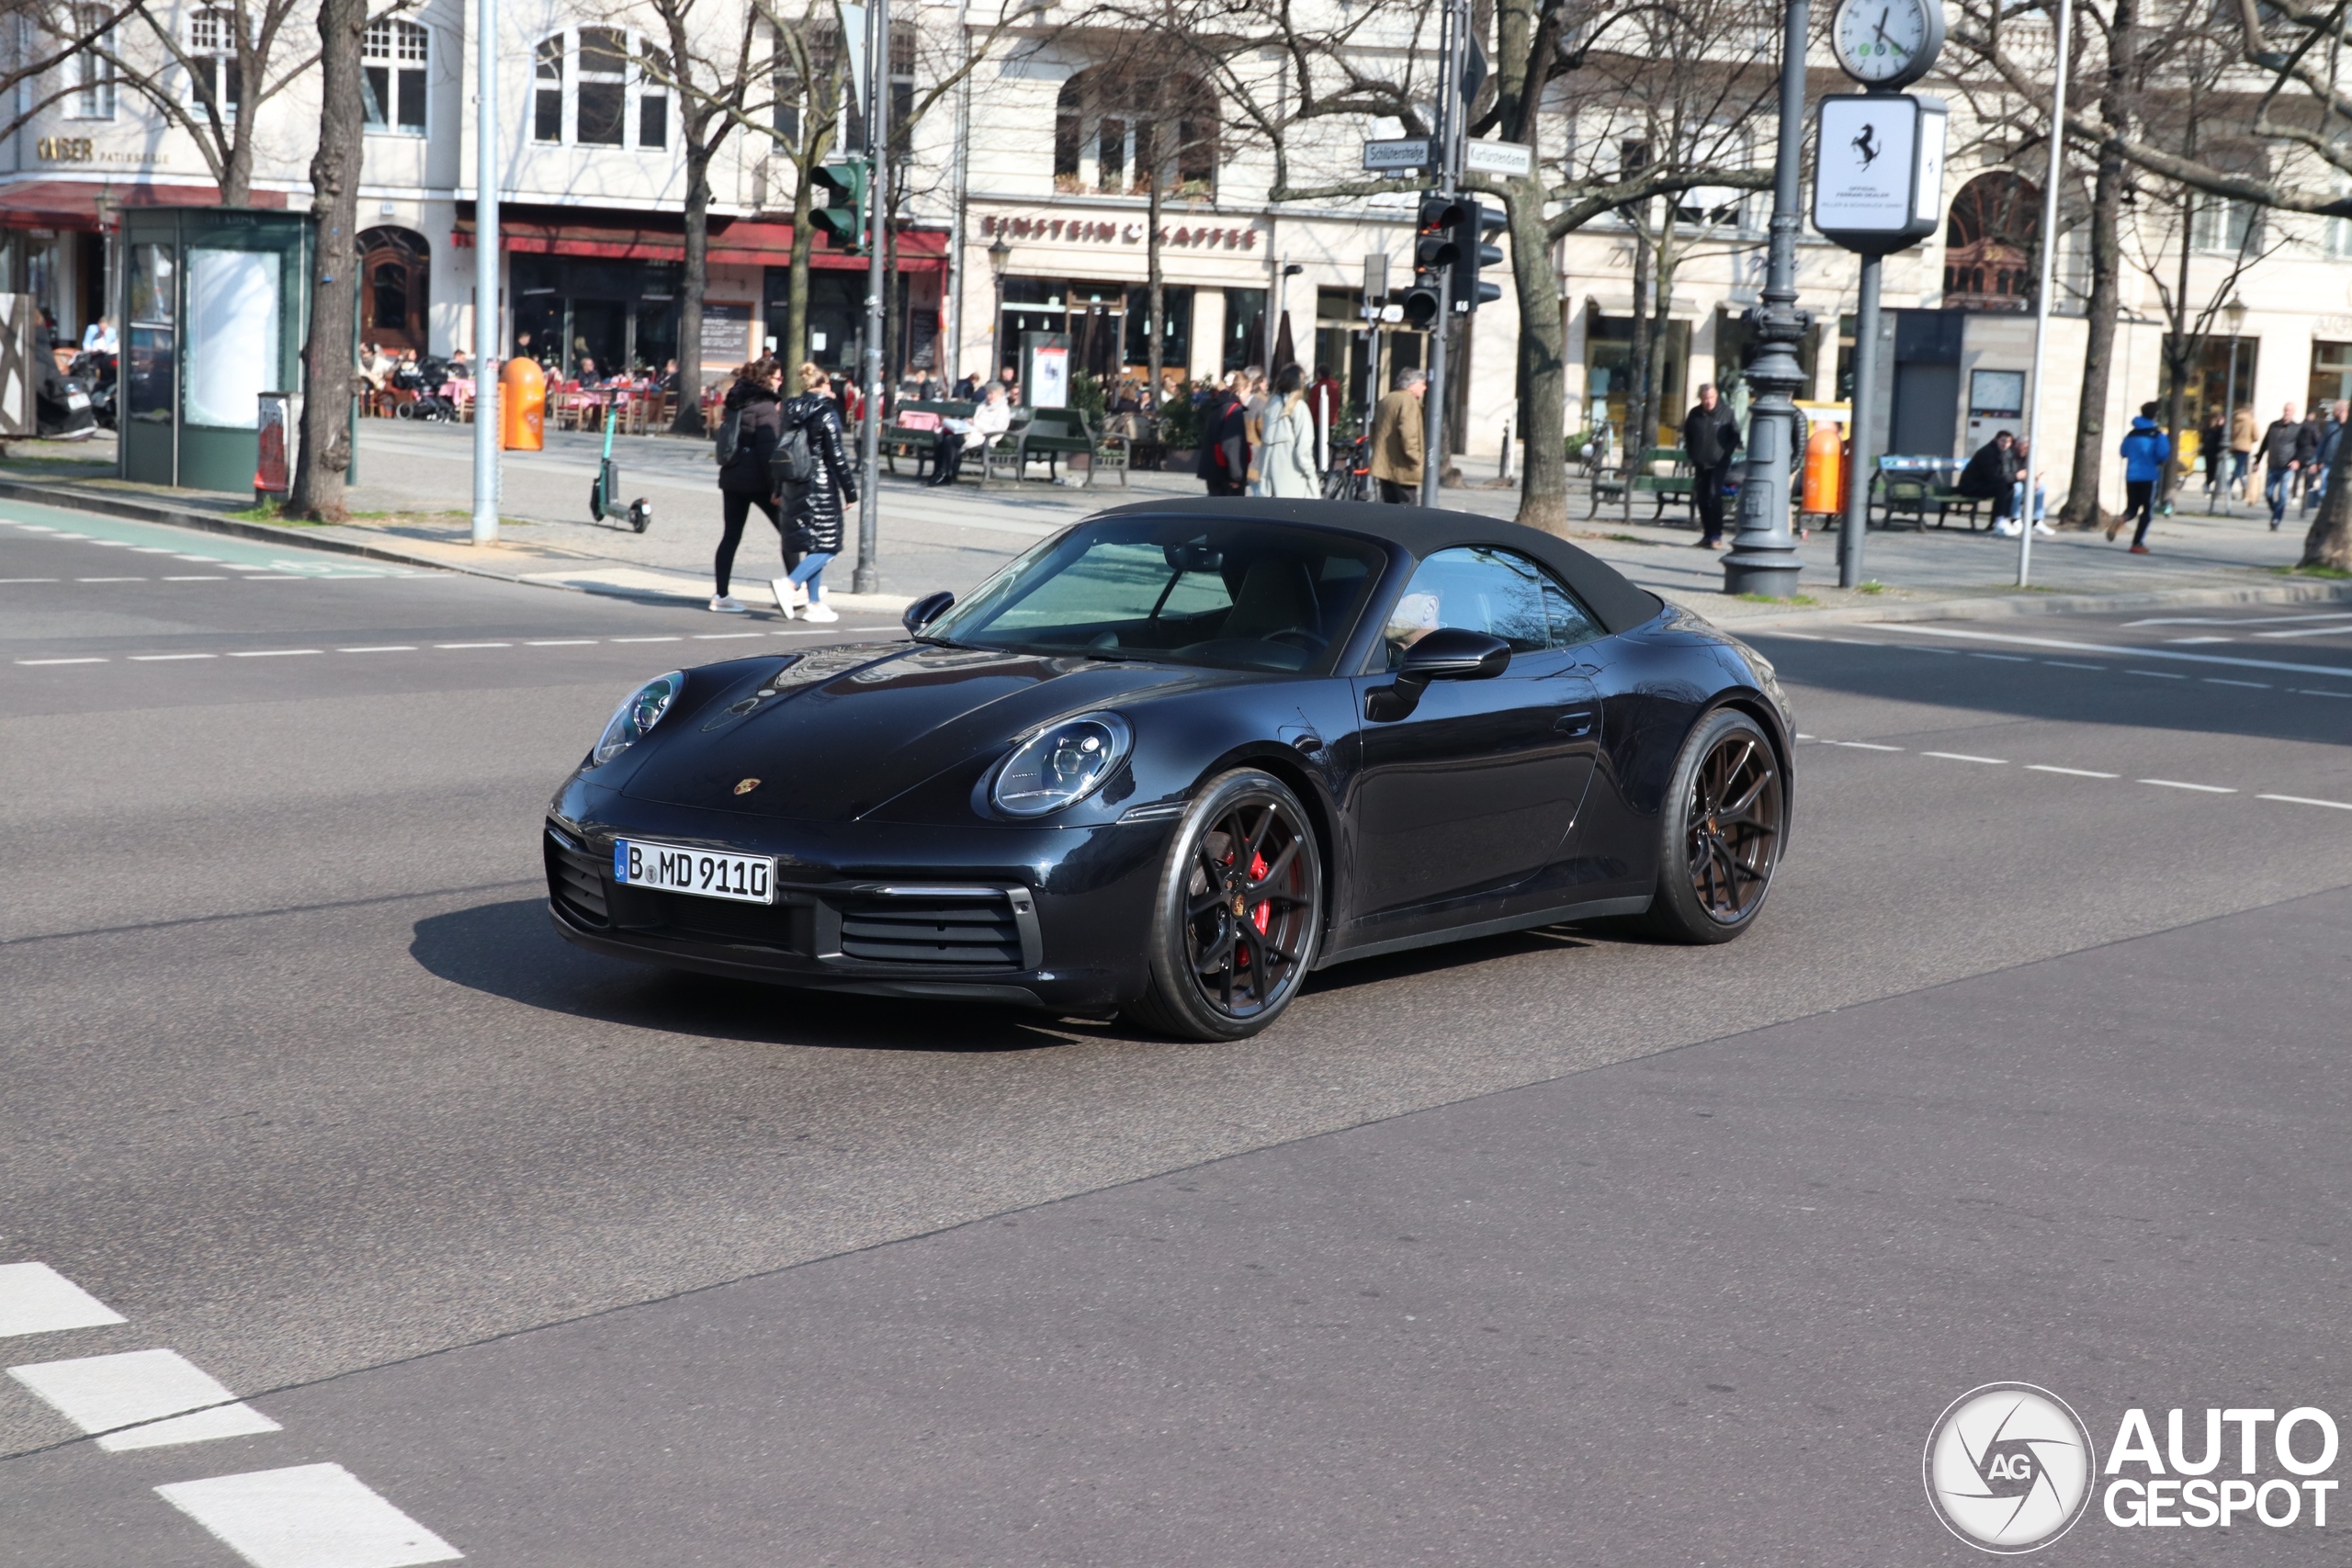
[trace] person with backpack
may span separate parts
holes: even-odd
[[[715,560],[715,593],[707,607],[715,613],[743,614],[746,608],[730,594],[732,565],[752,508],[760,509],[784,539],[786,531],[775,499],[770,467],[781,433],[781,367],[772,356],[763,355],[740,367],[725,398],[716,445],[723,508],[723,532]],[[797,564],[799,557],[786,539],[782,553],[787,570]]]
[[[2120,445],[2120,453],[2126,460],[2126,509],[2106,529],[2106,536],[2112,541],[2125,524],[2138,520],[2129,553],[2148,554],[2145,539],[2152,523],[2154,494],[2172,453],[2170,437],[2157,425],[2157,403],[2144,403]]]
[[[788,618],[796,615],[818,624],[839,621],[839,614],[826,603],[820,577],[825,567],[842,549],[845,503],[857,502],[856,472],[845,451],[840,411],[831,398],[829,375],[815,363],[804,363],[797,373],[802,390],[781,406],[781,434],[770,465],[788,546],[806,554],[772,585],[779,606]]]

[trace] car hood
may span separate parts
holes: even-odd
[[[944,771],[977,760],[992,762],[1023,736],[1058,716],[1195,687],[1217,672],[1069,657],[1055,658],[899,643],[838,646],[811,653],[766,679],[747,678],[656,734],[623,793],[634,798],[684,807],[815,820],[853,820]]]

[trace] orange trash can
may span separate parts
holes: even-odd
[[[527,356],[511,357],[502,369],[499,405],[502,447],[505,450],[535,451],[543,449],[546,378],[538,364]]]
[[[1810,513],[1838,513],[1845,508],[1843,432],[1839,425],[1825,421],[1817,424],[1807,443],[1801,511]]]

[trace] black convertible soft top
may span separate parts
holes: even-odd
[[[1239,497],[1135,502],[1097,514],[1101,516],[1199,516],[1229,522],[1243,518],[1342,530],[1396,544],[1419,559],[1449,547],[1491,545],[1524,552],[1556,571],[1611,634],[1626,631],[1657,616],[1663,604],[1657,596],[1632,583],[1606,562],[1547,533],[1513,523],[1457,511],[1338,501]]]

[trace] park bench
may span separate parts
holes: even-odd
[[[880,439],[881,453],[894,477],[898,472],[896,462],[901,456],[913,459],[915,479],[923,479],[925,468],[934,457],[944,420],[970,420],[978,406],[974,401],[928,400],[905,402],[895,411],[891,423],[885,427]],[[922,416],[908,423],[907,416],[910,414]]]
[[[1981,498],[1960,493],[1944,479],[1942,470],[1951,466],[1945,460],[1887,456],[1880,457],[1876,483],[1882,526],[1892,528],[1904,519],[1914,528],[1923,531],[1931,517],[1939,530],[1952,514],[1961,516],[1973,533],[1977,529],[1985,502]]]
[[[1048,465],[1048,478],[1057,478],[1057,465],[1062,458],[1086,456],[1091,465],[1087,483],[1091,487],[1102,472],[1116,471],[1123,488],[1127,484],[1131,443],[1124,436],[1097,434],[1078,411],[1067,409],[1038,409],[984,449],[982,479],[984,485],[1022,482],[1031,463],[1043,460]]]
[[[1635,497],[1647,496],[1653,503],[1653,522],[1659,520],[1668,502],[1691,508],[1694,493],[1694,474],[1686,451],[1679,448],[1646,447],[1629,476],[1623,472],[1596,474],[1590,487],[1588,517],[1597,517],[1603,505],[1626,503],[1628,483]]]

